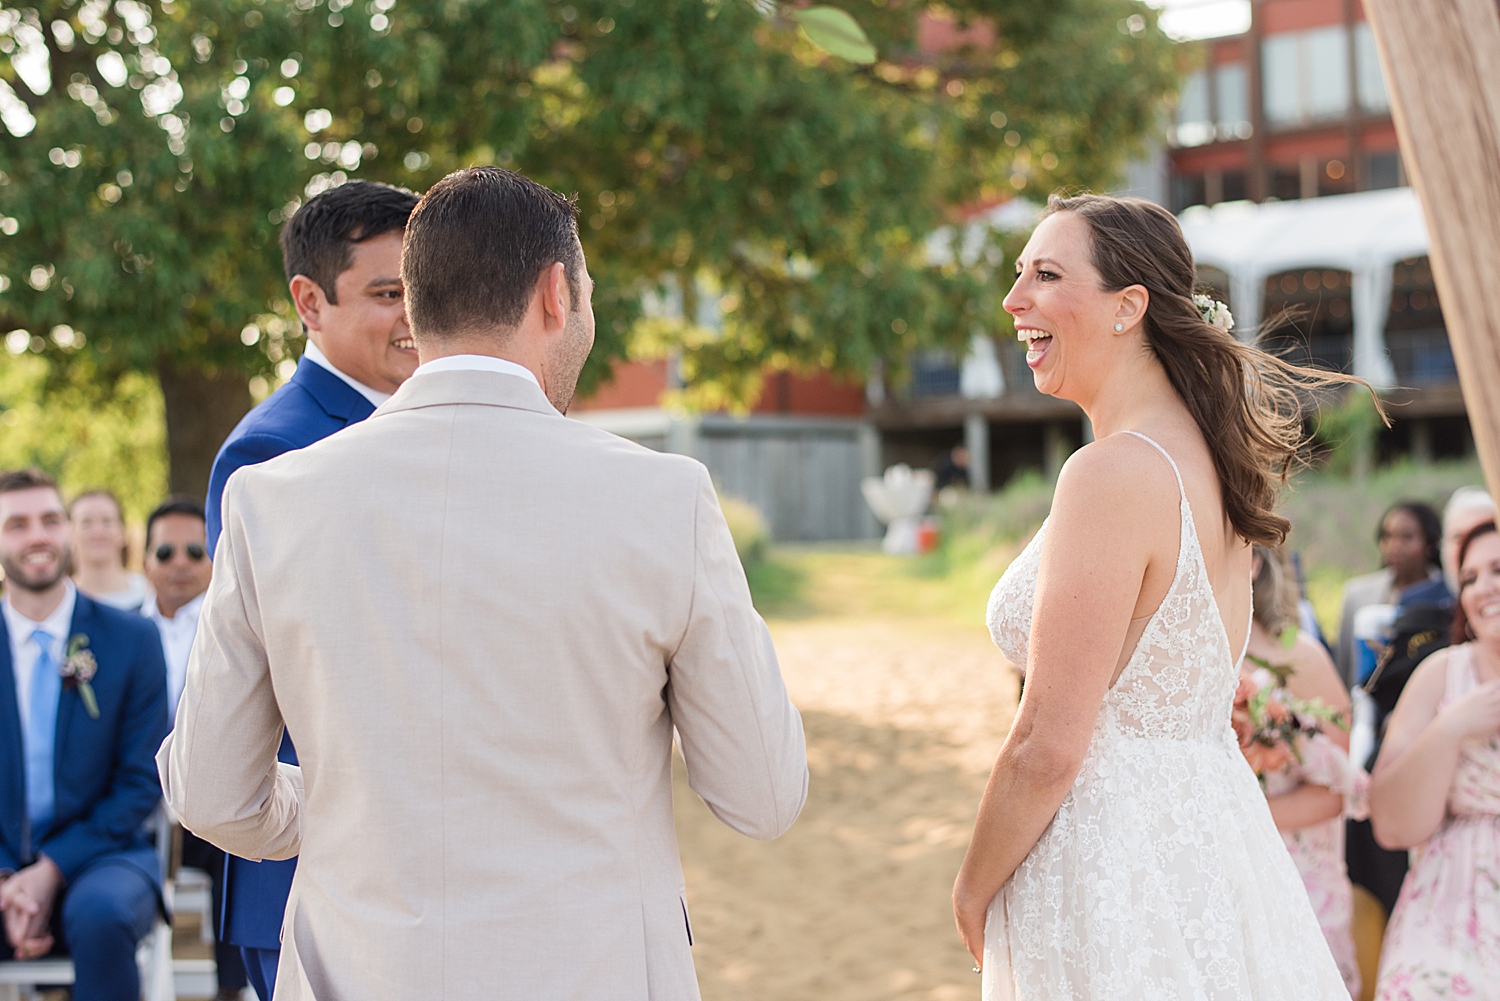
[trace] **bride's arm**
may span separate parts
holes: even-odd
[[[1119,436],[1093,443],[1073,455],[1060,475],[1041,553],[1024,696],[981,800],[975,831],[955,885],[954,906],[961,936],[976,960],[982,960],[985,913],[990,902],[1041,837],[1073,783],[1087,751],[1099,710],[1117,664],[1153,553],[1165,543],[1168,558],[1175,560],[1179,527],[1176,484],[1159,455],[1142,442],[1138,450]]]

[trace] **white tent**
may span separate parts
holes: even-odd
[[[1236,202],[1187,209],[1180,216],[1181,226],[1198,263],[1218,268],[1229,274],[1231,303],[1239,330],[1251,331],[1259,320],[1263,282],[1269,275],[1302,268],[1333,268],[1352,272],[1353,373],[1382,388],[1396,382],[1384,338],[1392,287],[1392,268],[1399,260],[1427,254],[1430,241],[1418,199],[1409,187],[1354,194],[1259,204]]]

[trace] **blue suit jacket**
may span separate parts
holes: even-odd
[[[114,609],[78,593],[68,636],[86,636],[98,668],[91,682],[100,716],[91,718],[77,690],[64,687],[60,696],[55,739],[55,816],[48,830],[33,833],[32,854],[45,854],[56,863],[69,884],[93,866],[109,863],[136,866],[160,892],[162,873],[144,824],[162,797],[154,756],[169,729],[165,662],[160,637],[152,623],[136,613]],[[9,635],[0,616],[0,870],[16,870],[34,860],[24,854],[23,833],[26,804],[23,742]]]
[[[363,395],[322,367],[304,357],[289,382],[245,416],[224,443],[213,465],[206,508],[209,547],[215,550],[221,529],[223,492],[230,475],[237,470],[307,446],[371,415],[375,409]],[[282,921],[297,860],[252,862],[229,856],[226,860],[221,937],[230,944],[259,949],[279,949]],[[289,735],[284,734],[278,759],[294,765],[297,761]]]

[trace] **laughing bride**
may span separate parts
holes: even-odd
[[[976,828],[953,893],[961,938],[982,969],[984,1001],[1222,999],[1253,1001],[1347,1001],[1348,995],[1291,860],[1229,723],[1251,612],[1251,544],[1280,545],[1290,525],[1272,509],[1303,435],[1295,388],[1351,380],[1292,367],[1234,338],[1227,309],[1194,292],[1194,261],[1174,217],[1149,202],[1084,195],[1053,202],[1018,261],[1016,283],[1006,299],[1039,390],[1080,404],[1098,436],[1064,465],[1049,519],[993,590],[988,619],[996,645],[1027,673],[1024,696],[981,801]]]

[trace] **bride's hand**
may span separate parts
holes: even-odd
[[[982,967],[983,959],[985,926],[989,901],[976,902],[968,900],[960,887],[956,885],[953,894],[954,913],[959,933],[965,947],[974,958],[976,968]]]

